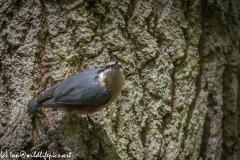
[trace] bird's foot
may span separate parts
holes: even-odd
[[[74,123],[75,119],[74,120],[73,115],[69,112],[68,111],[69,122],[68,120],[64,126],[64,130],[69,126],[71,126],[71,123]]]
[[[82,119],[81,115],[72,114],[69,112],[68,111],[69,118],[69,122],[74,122],[78,121]]]
[[[88,123],[88,129],[91,130],[93,129],[95,125],[93,120],[92,120],[88,114],[87,113]]]

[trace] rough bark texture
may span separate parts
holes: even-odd
[[[153,1],[123,0],[71,0],[67,1],[41,0],[0,0],[0,7],[0,66],[0,149],[16,152],[23,150],[29,153],[42,150],[61,154],[71,152],[71,159],[150,159],[179,160],[193,159],[236,160],[240,159],[240,53],[240,0],[234,0],[223,1],[217,0],[159,0]],[[121,95],[111,106],[91,116],[95,124],[93,128],[89,128],[87,118],[77,116],[74,123],[69,123],[67,113],[54,109],[40,109],[34,114],[26,114],[26,105],[29,100],[53,84],[55,79],[62,77],[71,69],[75,73],[90,68],[103,66],[107,61],[118,59],[123,63],[126,77],[126,82]]]

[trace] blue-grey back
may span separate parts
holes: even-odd
[[[50,89],[47,94],[49,98],[48,99],[48,100],[44,102],[44,105],[53,106],[101,106],[105,104],[109,101],[111,97],[109,93],[107,91],[101,84],[98,76],[100,72],[103,69],[90,69],[77,74],[64,80],[63,82],[60,82],[52,87],[52,90]]]

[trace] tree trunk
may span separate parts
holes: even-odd
[[[1,61],[0,74],[0,146],[1,152],[0,157],[7,153],[10,160],[10,152],[17,154],[23,151],[28,154],[41,151],[63,155],[70,155],[71,159],[133,159],[194,160],[205,159],[220,160],[240,160],[240,58],[240,0],[223,1],[215,0],[172,0],[144,1],[130,0],[75,0],[63,1],[53,0],[1,0],[0,5],[0,57]],[[86,116],[76,116],[74,122],[69,122],[68,115],[60,110],[48,108],[42,108],[33,113],[26,113],[28,101],[55,83],[57,79],[63,77],[70,69],[74,73],[96,67],[102,67],[107,61],[119,60],[123,63],[126,80],[122,93],[112,105],[90,116],[94,123],[91,127]]]

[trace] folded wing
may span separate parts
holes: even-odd
[[[101,69],[91,69],[93,70],[84,71],[64,80],[64,81],[58,83],[51,88],[42,93],[37,99],[37,102],[43,105],[44,106],[67,107],[73,107],[90,106],[94,107],[95,106],[101,106],[107,103],[110,99],[111,98],[109,94],[106,89],[102,86],[98,79],[98,73],[99,73]]]

